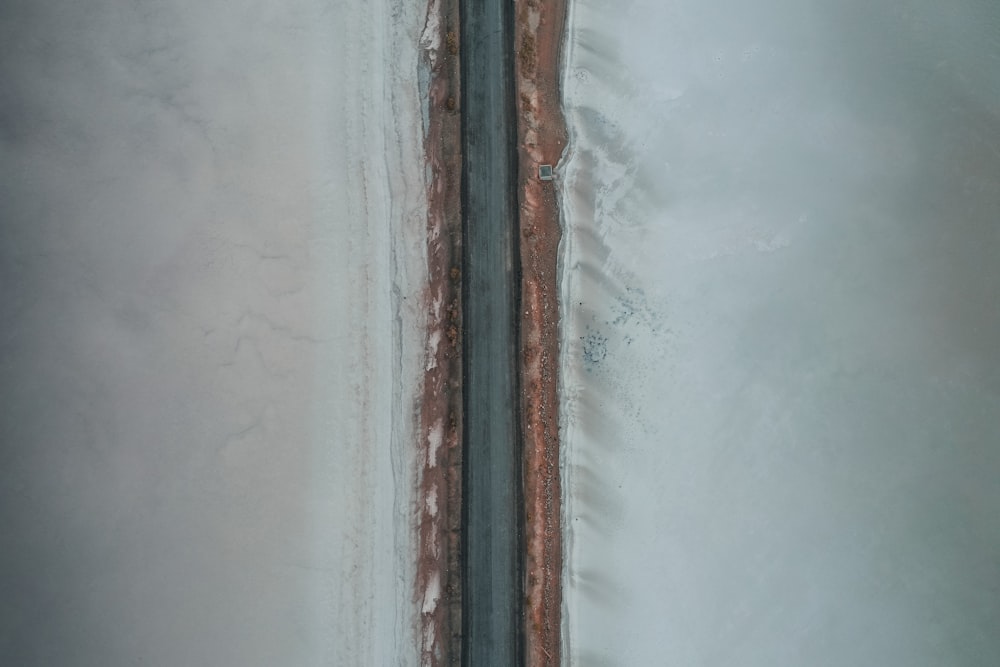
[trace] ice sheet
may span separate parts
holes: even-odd
[[[418,46],[426,5],[394,2],[98,1],[83,3],[43,0],[0,7],[0,440],[0,663],[11,665],[412,665],[416,657],[413,524],[415,468],[412,424],[423,359],[425,187],[418,78]]]
[[[1000,40],[1000,10],[985,2],[735,1],[572,1],[564,77],[565,105],[572,141],[560,172],[566,230],[562,259],[566,559],[564,640],[571,665],[992,665],[1000,661],[996,570],[1000,552],[1000,351],[1000,262]]]

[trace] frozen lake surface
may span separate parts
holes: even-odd
[[[994,665],[1000,663],[1000,349],[1000,7],[985,1],[934,2],[639,0],[624,3],[572,0],[564,89],[571,148],[559,171],[565,198],[563,400],[567,542],[565,619],[568,665]]]
[[[0,663],[7,665],[378,665],[415,663],[412,421],[421,372],[426,211],[417,48],[427,6],[418,3],[226,0],[137,2],[5,2],[0,10],[0,541]]]

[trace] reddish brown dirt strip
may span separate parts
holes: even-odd
[[[559,458],[559,403],[558,392],[559,326],[557,258],[561,232],[556,185],[538,179],[539,164],[557,165],[567,141],[560,101],[559,60],[565,22],[566,0],[515,0],[515,80],[517,89],[518,121],[520,242],[522,281],[521,349],[523,356],[522,379],[525,452],[524,473],[526,556],[526,660],[528,665],[560,665],[562,545]]]
[[[458,20],[458,0],[440,0],[437,8],[440,25],[424,37],[431,70],[429,97],[429,124],[424,148],[431,177],[428,193],[427,254],[429,281],[424,299],[428,320],[424,381],[419,420],[420,470],[417,515],[420,550],[415,595],[420,614],[418,629],[422,664],[435,666],[461,663],[461,585],[460,550],[462,459],[462,384],[461,341],[462,314],[460,272],[462,233],[460,191],[461,166],[459,101]]]

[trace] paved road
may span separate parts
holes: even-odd
[[[522,664],[522,538],[520,526],[520,456],[516,361],[517,256],[515,248],[514,143],[512,11],[510,0],[461,0],[461,28],[463,143],[464,156],[463,201],[465,262],[464,271],[464,339],[465,451],[463,535],[465,560],[463,614],[463,663],[469,667]]]

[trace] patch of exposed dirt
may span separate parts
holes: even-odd
[[[425,154],[431,177],[428,191],[427,254],[429,281],[424,297],[428,322],[423,393],[420,405],[419,428],[419,455],[422,462],[417,506],[419,553],[415,597],[420,613],[418,629],[422,664],[435,667],[461,664],[461,587],[460,546],[462,484],[462,382],[461,345],[462,309],[460,288],[462,241],[460,188],[461,161],[459,101],[458,0],[432,1],[422,42],[431,74],[429,94],[429,124],[425,141]]]
[[[559,324],[557,259],[561,231],[555,182],[539,180],[539,165],[557,165],[567,142],[559,88],[559,60],[564,31],[566,0],[515,0],[515,43],[518,47],[515,70],[518,106],[519,205],[522,288],[521,351],[523,355],[522,376],[522,404],[524,443],[524,473],[526,556],[526,665],[560,665],[562,548],[560,475],[559,470],[559,402],[558,398]]]

